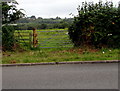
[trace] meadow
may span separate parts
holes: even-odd
[[[60,30],[62,29],[54,29],[54,32],[52,28],[52,30],[37,30],[38,45],[37,48],[35,48],[29,49],[29,40],[30,40],[29,35],[30,31],[31,33],[33,32],[28,30],[20,31],[21,35],[24,35],[23,38],[24,39],[28,39],[28,40],[21,40],[18,42],[21,42],[23,49],[25,49],[26,50],[19,52],[21,51],[7,52],[3,52],[3,57],[2,62],[3,64],[14,63],[32,63],[49,62],[60,62],[77,61],[92,61],[109,60],[118,60],[119,49],[107,48],[98,49],[83,47],[85,48],[75,48],[72,43],[69,39],[68,33],[66,29]],[[25,48],[24,43],[24,42],[28,43],[28,44]],[[28,32],[28,37],[25,36],[27,34],[23,32]],[[15,35],[17,35],[16,33]]]

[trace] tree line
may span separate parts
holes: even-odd
[[[72,23],[73,19],[74,18],[67,18],[61,19],[60,17],[52,18],[44,18],[40,17],[36,18],[35,16],[30,16],[32,17],[28,17],[20,19],[16,22],[18,25],[19,30],[31,30],[33,27],[37,29],[55,29],[56,28],[61,29],[68,28],[71,23]]]

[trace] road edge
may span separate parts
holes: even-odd
[[[62,62],[53,62],[39,63],[24,63],[10,64],[0,64],[0,66],[5,67],[18,66],[29,66],[42,65],[52,65],[65,64],[87,64],[100,63],[119,63],[120,61],[120,60],[104,60],[100,61],[76,61]]]

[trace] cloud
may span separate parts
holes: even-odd
[[[55,16],[64,17],[72,17],[68,15],[71,13],[72,13],[76,15],[77,13],[77,9],[78,5],[79,5],[85,0],[17,0],[19,4],[19,8],[22,8],[27,12],[25,13],[29,16],[36,15],[34,16],[45,17],[57,17]],[[114,3],[116,3],[120,0],[113,0]],[[95,1],[97,0],[92,0],[92,1],[97,2],[100,0]],[[91,0],[86,0],[86,1],[90,2]],[[107,0],[103,0],[105,1]]]

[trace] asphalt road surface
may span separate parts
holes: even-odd
[[[100,64],[73,64],[55,65],[44,65],[34,66],[16,67],[3,67],[2,73],[3,79],[2,88],[5,89],[118,89],[118,64],[116,63],[105,63]]]

